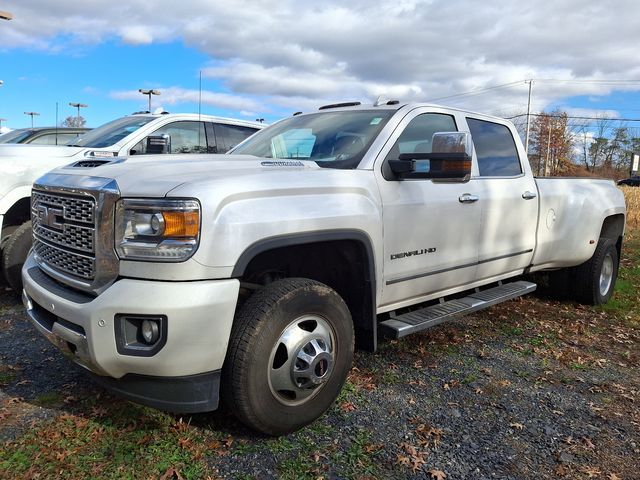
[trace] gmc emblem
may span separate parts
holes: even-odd
[[[58,230],[62,231],[64,228],[64,224],[62,220],[64,212],[63,209],[51,207],[41,205],[37,207],[38,221],[40,225],[48,227],[52,229]]]

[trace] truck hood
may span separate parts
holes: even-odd
[[[281,160],[242,155],[219,155],[209,154],[201,155],[160,155],[117,158],[97,166],[89,161],[81,161],[53,170],[58,174],[88,176],[115,179],[123,196],[142,197],[146,196],[155,197],[164,196],[181,185],[212,184],[231,179],[237,182],[240,177],[257,176],[262,177],[285,171],[321,170],[315,162],[295,160]],[[84,168],[83,163],[89,166]]]
[[[45,157],[50,158],[54,157],[57,158],[71,157],[86,149],[78,147],[73,147],[61,145],[46,145],[12,144],[0,144],[0,162],[3,157],[27,157],[32,158],[34,157],[41,158]]]

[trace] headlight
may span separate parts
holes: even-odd
[[[118,255],[121,259],[138,260],[149,260],[163,262],[178,262],[186,260],[196,251],[199,239],[200,223],[200,206],[198,200],[153,200],[123,199],[118,202],[116,209],[116,233],[115,244]]]

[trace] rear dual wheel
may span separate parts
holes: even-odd
[[[615,243],[612,239],[606,238],[600,238],[593,256],[586,262],[574,268],[573,273],[574,284],[573,285],[573,291],[575,299],[582,303],[590,305],[600,305],[606,303],[612,296],[617,278],[619,262],[618,253]]]
[[[234,323],[224,368],[222,390],[226,404],[244,424],[269,435],[280,435],[296,430],[315,420],[328,409],[340,392],[352,363],[354,347],[353,325],[348,307],[336,292],[324,284],[308,279],[292,278],[277,281],[256,292],[242,307]]]

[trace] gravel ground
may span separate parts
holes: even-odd
[[[244,428],[229,414],[222,412],[188,418],[189,428],[208,433],[221,440],[220,447],[208,450],[200,459],[209,478],[431,478],[464,479],[605,478],[610,480],[640,478],[639,345],[637,322],[628,327],[611,315],[592,309],[533,297],[522,299],[399,341],[386,341],[376,354],[357,353],[349,379],[335,406],[321,419],[298,433],[276,439],[258,436]],[[18,299],[6,291],[0,293],[0,444],[11,446],[30,431],[69,414],[91,416],[83,401],[94,396],[113,404],[126,403],[104,394],[29,325]],[[178,470],[163,478],[183,478]]]

